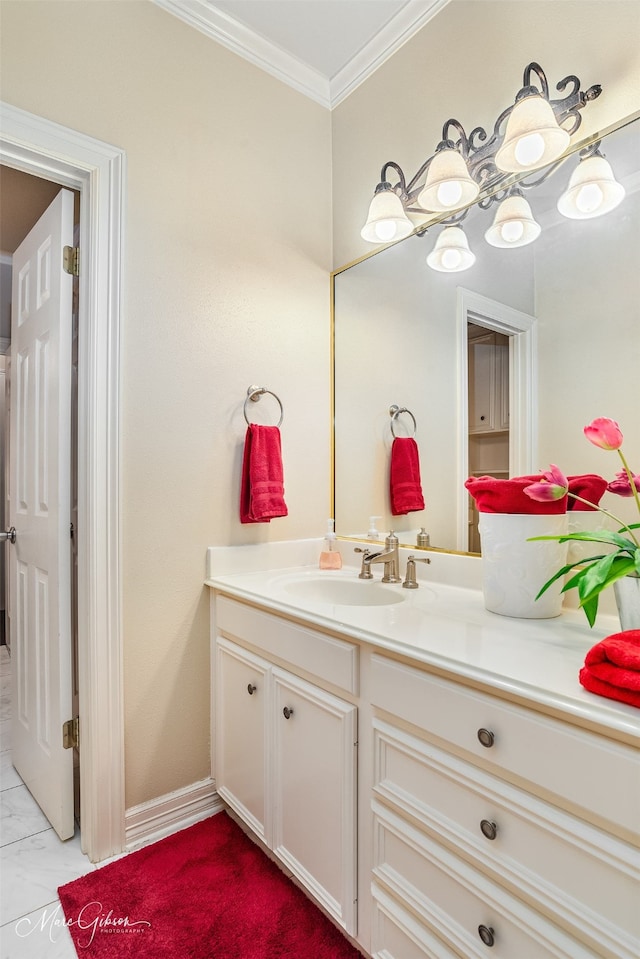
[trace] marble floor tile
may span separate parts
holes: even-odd
[[[57,888],[96,868],[81,851],[79,834],[63,843],[50,827],[45,831],[20,840],[2,848],[0,852],[1,875],[0,880],[1,897],[0,924],[5,925],[39,908],[45,903],[57,903]]]
[[[20,918],[0,927],[0,959],[55,959],[78,959],[68,929],[63,924],[63,915],[61,906],[57,900]]]
[[[0,723],[0,751],[11,750],[11,720],[2,720]]]
[[[4,846],[24,838],[51,828],[49,823],[44,814],[29,792],[26,786],[22,784],[0,791],[0,846]]]
[[[10,750],[6,750],[0,753],[0,790],[4,790],[23,783],[20,776],[13,766],[12,761],[12,755]]]

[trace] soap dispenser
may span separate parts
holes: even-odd
[[[425,527],[421,527],[417,535],[417,547],[430,547],[430,535],[426,531]]]
[[[319,568],[327,570],[330,569],[340,569],[342,566],[342,558],[340,552],[335,549],[335,545],[336,535],[334,531],[334,519],[327,519],[327,531],[325,537],[325,545],[319,559]]]
[[[379,516],[370,516],[369,519],[369,529],[367,534],[367,538],[376,541],[381,539],[381,535],[376,526],[376,521],[382,518]]]

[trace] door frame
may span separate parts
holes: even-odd
[[[80,191],[80,246],[78,416],[78,667],[81,750],[80,787],[82,849],[92,861],[99,861],[122,851],[125,845],[123,659],[122,642],[120,463],[120,336],[122,305],[123,244],[126,158],[122,150],[0,101],[0,163]]]
[[[538,436],[537,411],[537,334],[536,317],[463,287],[458,287],[456,313],[458,352],[457,372],[458,390],[458,412],[456,420],[458,424],[457,488],[458,492],[457,527],[457,550],[468,552],[468,531],[469,495],[464,486],[468,473],[468,348],[467,323],[471,322],[509,336],[509,400],[510,422],[509,447],[509,476],[530,474],[537,458]]]

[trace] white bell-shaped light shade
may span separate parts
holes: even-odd
[[[406,215],[400,198],[391,190],[386,189],[376,193],[371,202],[367,220],[361,232],[362,238],[369,242],[376,243],[386,243],[404,238],[412,232],[413,224]]]
[[[485,232],[485,239],[490,245],[501,248],[518,247],[526,245],[534,241],[540,234],[541,228],[534,218],[529,204],[524,197],[517,195],[508,197],[499,204],[492,226]]]
[[[470,177],[464,158],[456,149],[445,148],[436,152],[430,163],[424,188],[418,196],[417,201],[422,208],[429,211],[442,212],[463,207],[476,199],[479,192],[479,185]]]
[[[496,154],[495,161],[499,170],[506,172],[520,172],[544,166],[558,158],[566,149],[570,140],[570,133],[558,126],[551,104],[542,95],[532,94],[517,101],[508,119],[503,142]]]
[[[571,219],[587,219],[602,215],[614,209],[621,202],[625,195],[625,188],[616,181],[611,166],[603,156],[594,155],[581,161],[572,174],[567,189],[558,200],[557,207],[561,214]]]
[[[442,272],[459,272],[467,269],[472,266],[476,259],[475,255],[470,250],[466,236],[462,228],[458,226],[448,226],[441,232],[432,251],[427,257],[426,262],[433,269]]]

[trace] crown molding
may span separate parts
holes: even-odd
[[[372,74],[405,43],[413,37],[419,30],[442,10],[452,0],[409,0],[405,7],[362,48],[339,73],[330,80],[330,108],[335,107]]]
[[[330,79],[212,5],[208,0],[151,0],[158,6],[326,108],[331,109],[343,100],[422,27],[450,2],[450,0],[410,0],[391,21],[370,40],[336,76]]]
[[[151,0],[155,5],[165,10],[283,82],[330,110],[330,88],[329,79],[279,47],[257,34],[241,23],[212,6],[205,0]]]

